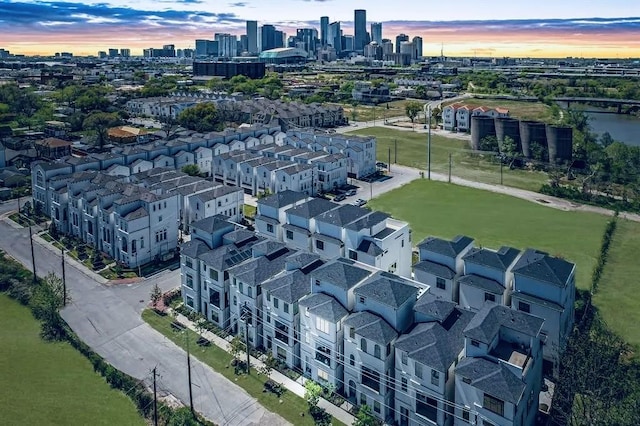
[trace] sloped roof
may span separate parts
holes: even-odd
[[[356,334],[364,338],[384,346],[393,341],[398,335],[396,331],[383,319],[377,315],[367,311],[363,311],[354,313],[348,316],[344,323],[345,326],[354,327]]]
[[[459,283],[468,285],[496,294],[503,294],[505,289],[501,284],[494,280],[477,275],[473,274],[468,274],[463,276],[459,279]]]
[[[258,200],[257,203],[270,207],[279,208],[291,205],[308,197],[306,194],[299,192],[289,190],[285,190]]]
[[[417,298],[418,288],[410,283],[406,280],[398,276],[385,272],[378,271],[354,290],[356,295],[370,298],[390,307],[397,308],[403,305],[409,300]]]
[[[469,338],[488,344],[492,341],[501,328],[504,327],[535,337],[540,333],[544,320],[540,318],[501,305],[497,305],[493,303],[486,303],[483,307],[470,322],[464,331],[464,335]]]
[[[434,262],[426,260],[419,262],[413,266],[414,269],[426,272],[435,276],[450,280],[454,278],[456,274],[454,271],[447,266]]]
[[[366,278],[371,275],[370,271],[362,268],[355,265],[354,262],[346,259],[338,259],[328,263],[314,271],[311,274],[314,279],[330,283],[333,285],[347,290],[352,288]]]
[[[310,314],[314,315],[334,323],[347,316],[349,313],[334,297],[321,293],[314,293],[304,298],[299,301],[299,306],[308,308]]]
[[[472,238],[462,235],[458,235],[451,240],[447,240],[431,236],[428,237],[417,245],[418,248],[450,257],[455,257],[461,253],[466,247],[474,241]]]
[[[207,233],[213,233],[217,231],[221,230],[233,225],[228,221],[228,217],[221,215],[217,215],[209,217],[191,223],[190,227],[203,231]]]
[[[501,363],[497,363],[481,358],[464,358],[458,365],[455,370],[455,374],[464,378],[472,380],[470,385],[498,399],[515,404],[521,399],[526,386],[521,377],[519,377]]]
[[[472,248],[464,257],[465,262],[470,262],[485,266],[502,271],[506,271],[520,253],[519,249],[503,246],[497,251],[490,250],[485,248]]]
[[[573,263],[567,262],[566,260],[550,256],[544,252],[532,249],[527,249],[515,265],[513,269],[514,274],[526,276],[533,279],[550,283],[562,287],[566,286],[575,267]]]
[[[310,277],[299,270],[295,270],[293,271],[289,271],[263,283],[262,284],[262,289],[269,292],[272,296],[291,304],[296,302],[303,297],[311,292]]]
[[[415,312],[424,314],[434,318],[438,321],[444,321],[457,306],[455,302],[439,299],[433,293],[426,293],[418,299],[414,307]]]

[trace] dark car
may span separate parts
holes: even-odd
[[[333,199],[334,202],[337,202],[342,201],[346,199],[346,195],[344,194],[337,194]]]
[[[346,197],[347,196],[352,196],[356,195],[357,191],[356,189],[350,189],[345,192]]]

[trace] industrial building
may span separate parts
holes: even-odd
[[[228,79],[238,75],[243,75],[252,79],[259,79],[265,76],[265,62],[193,62],[193,76],[214,76],[223,77]]]

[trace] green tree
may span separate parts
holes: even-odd
[[[63,307],[65,299],[70,300],[69,294],[64,294],[64,286],[61,278],[50,272],[35,288],[31,300],[33,312],[35,317],[42,321],[42,337],[49,340],[59,340],[64,336],[65,328],[65,324],[58,311]]]
[[[157,283],[152,288],[150,296],[153,307],[156,307],[158,303],[162,298],[162,292]]]
[[[229,343],[229,351],[235,359],[238,359],[241,353],[245,352],[246,346],[242,339],[241,335],[236,335]]]
[[[415,93],[417,98],[424,99],[427,97],[427,87],[424,85],[420,85],[416,88]]]
[[[317,383],[312,380],[307,380],[305,383],[305,391],[304,398],[308,404],[310,408],[317,407],[318,403],[323,391],[321,386]]]
[[[422,104],[416,101],[410,101],[405,104],[405,113],[407,117],[411,120],[413,127],[415,119],[423,108]]]
[[[513,168],[513,163],[519,158],[521,157],[521,153],[515,140],[509,136],[505,136],[502,144],[500,147],[500,151],[506,158],[509,162],[509,168]]]
[[[188,407],[180,407],[172,412],[169,418],[166,423],[167,426],[198,426],[201,424],[193,415]]]
[[[197,177],[201,176],[200,170],[199,169],[197,165],[193,164],[190,164],[183,166],[181,170],[182,172],[188,174],[186,175]]]
[[[354,419],[353,426],[378,426],[382,423],[375,417],[373,415],[369,406],[365,404],[359,407]]]
[[[601,145],[605,148],[609,147],[609,146],[615,142],[613,138],[609,132],[605,132],[600,136],[599,141],[600,145]]]
[[[96,143],[101,150],[108,140],[108,129],[117,125],[120,124],[120,120],[117,114],[113,113],[96,112],[89,115],[83,122],[83,128],[85,129],[94,131],[96,136]]]
[[[485,137],[481,139],[480,143],[480,147],[479,147],[481,151],[496,152],[499,150],[499,145],[496,136],[486,136]]]
[[[200,132],[208,132],[222,129],[222,121],[215,104],[207,102],[205,103],[200,103],[193,107],[187,108],[180,113],[178,117],[178,121],[183,127]]]

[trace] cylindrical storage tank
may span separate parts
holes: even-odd
[[[521,143],[523,155],[527,158],[531,158],[531,144],[535,142],[541,145],[545,150],[547,145],[545,123],[534,121],[521,121],[519,126]]]
[[[471,149],[476,151],[480,150],[481,143],[482,139],[488,136],[495,136],[496,134],[494,120],[492,117],[480,116],[471,116]]]
[[[546,135],[548,147],[549,161],[554,164],[558,164],[567,161],[571,161],[572,157],[572,142],[573,144],[572,135],[573,129],[569,127],[546,125]]]
[[[504,117],[502,118],[495,118],[495,125],[496,137],[498,141],[500,148],[502,153],[502,148],[505,137],[509,137],[515,142],[518,152],[521,152],[520,130],[519,121],[513,118]]]

